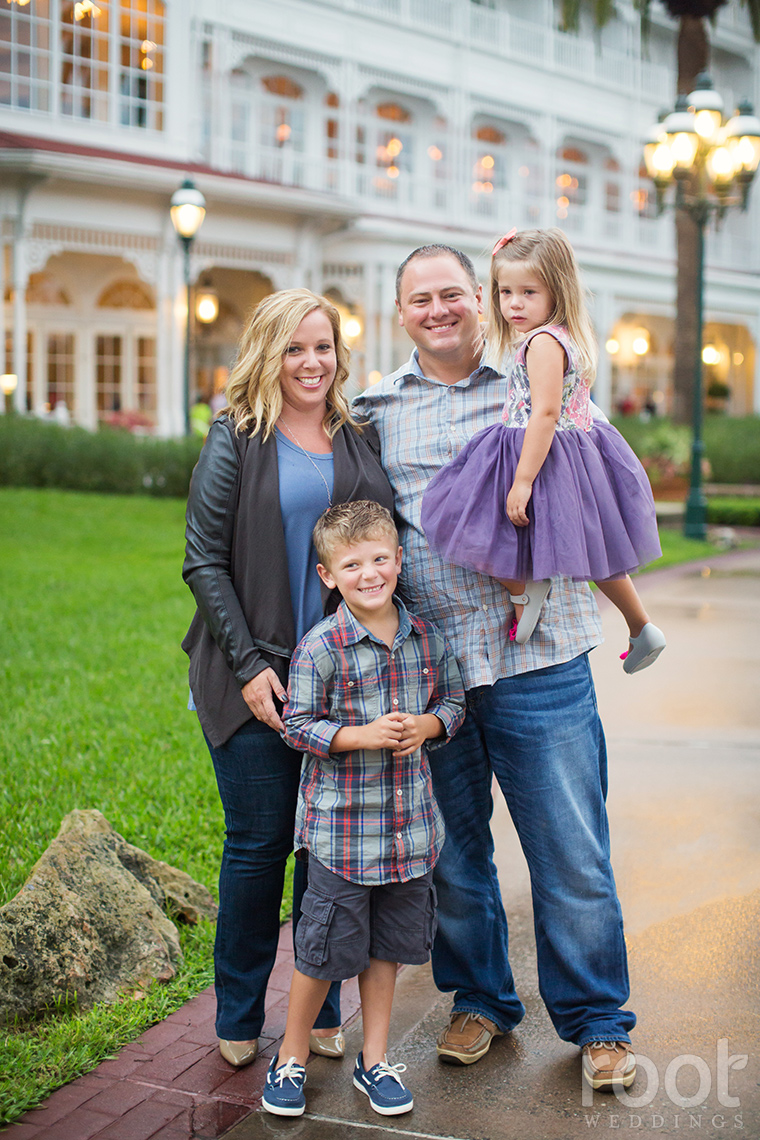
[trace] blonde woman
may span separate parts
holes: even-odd
[[[339,314],[329,300],[302,289],[277,292],[260,302],[245,328],[227,388],[228,407],[212,425],[192,479],[187,508],[186,555],[182,572],[198,607],[182,646],[190,658],[189,680],[193,701],[212,757],[225,814],[226,833],[220,876],[220,902],[215,951],[217,1029],[222,1055],[236,1067],[254,1061],[263,1022],[266,987],[276,955],[285,864],[292,848],[301,756],[281,741],[281,715],[290,658],[299,640],[323,616],[330,599],[317,574],[311,531],[319,515],[334,503],[371,498],[392,510],[394,497],[379,462],[376,432],[352,418],[343,390],[348,374],[348,349],[341,338]],[[326,1056],[343,1056],[338,983],[334,984],[315,1025],[310,1047]],[[307,882],[303,864],[297,862],[294,883],[294,925]]]
[[[629,647],[622,656],[626,673],[637,672],[654,662],[666,644],[663,633],[651,623],[629,574],[661,554],[652,493],[646,473],[625,440],[610,423],[592,418],[589,393],[596,369],[596,342],[573,249],[561,229],[510,231],[493,247],[490,278],[489,351],[501,361],[506,351],[514,352],[502,421],[476,434],[456,457],[429,484],[422,503],[422,524],[431,547],[447,560],[495,577],[507,587],[516,613],[508,636],[521,645],[529,640],[555,576],[594,581],[621,612],[629,628]]]

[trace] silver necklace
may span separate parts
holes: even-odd
[[[321,470],[308,451],[302,445],[290,427],[280,417],[279,422],[286,430],[317,472],[324,485],[327,495],[329,508],[333,505],[331,492],[328,484]]]

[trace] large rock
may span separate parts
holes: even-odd
[[[182,957],[176,926],[161,910],[194,923],[201,916],[214,919],[217,910],[209,892],[186,874],[156,860],[124,840],[98,810],[74,811],[64,817],[58,835],[36,864],[20,893],[0,910],[0,1021],[27,1018],[58,1001],[77,1001],[82,1009],[99,1001],[116,1001],[122,993],[144,986],[153,979],[168,980],[174,976]]]

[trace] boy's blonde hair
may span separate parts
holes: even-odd
[[[586,384],[590,387],[595,377],[598,355],[597,340],[586,303],[586,295],[573,249],[562,230],[553,228],[545,230],[528,230],[519,232],[492,256],[490,275],[490,300],[487,338],[490,358],[498,368],[505,355],[522,338],[522,334],[512,329],[501,313],[498,276],[500,268],[507,263],[523,263],[536,273],[550,294],[554,307],[545,324],[564,325],[579,351],[578,369]]]
[[[386,508],[372,500],[357,500],[334,505],[322,514],[314,527],[313,540],[320,563],[328,569],[331,558],[338,547],[355,545],[381,536],[391,538],[395,547],[398,547],[398,533],[392,516]]]
[[[252,313],[239,342],[237,359],[232,369],[226,389],[228,405],[226,410],[235,424],[236,431],[255,435],[262,429],[264,440],[269,437],[282,410],[281,374],[284,357],[302,320],[316,310],[323,312],[332,326],[337,362],[336,375],[326,395],[327,406],[323,424],[330,439],[346,421],[361,431],[359,424],[352,416],[343,389],[349,374],[349,350],[342,338],[339,312],[329,300],[306,289],[290,289],[276,292],[263,299]]]

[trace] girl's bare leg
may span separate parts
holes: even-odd
[[[331,981],[327,979],[318,979],[303,974],[296,968],[293,975],[290,992],[285,1034],[279,1050],[279,1062],[285,1064],[291,1057],[295,1057],[299,1064],[305,1065],[309,1055],[309,1036],[316,1018],[326,997]]]
[[[360,993],[363,1028],[363,1054],[364,1068],[368,1071],[375,1065],[385,1060],[397,969],[397,963],[371,958],[369,967],[359,975],[358,980]]]
[[[650,619],[632,582],[630,576],[621,579],[597,581],[597,585],[604,595],[616,606],[623,616],[628,626],[631,637],[638,637],[644,626]]]

